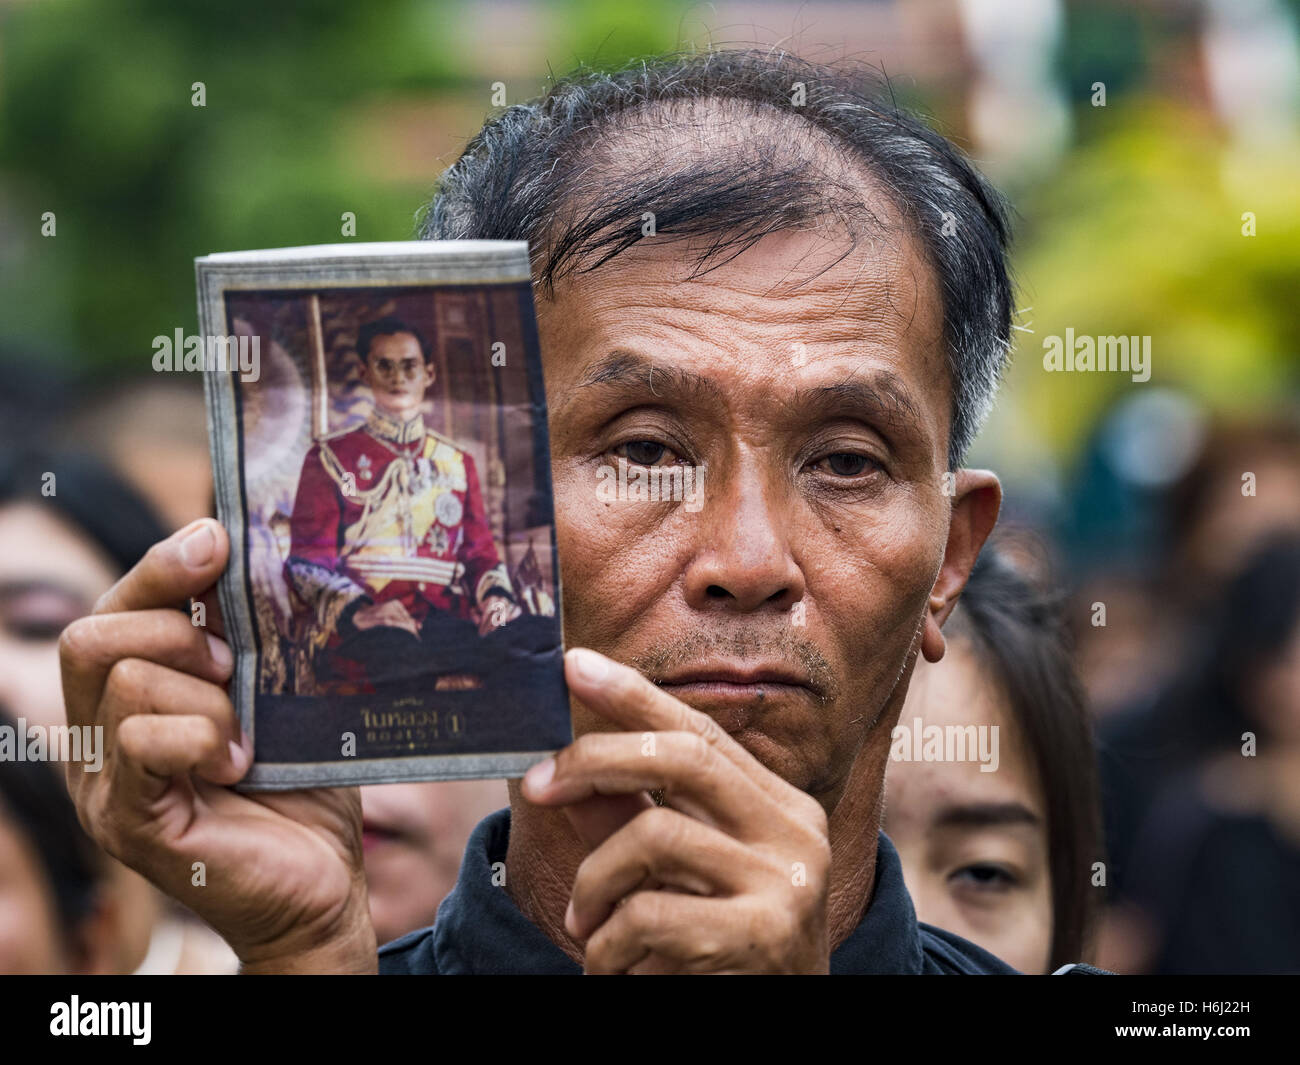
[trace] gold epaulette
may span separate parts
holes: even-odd
[[[462,454],[467,454],[467,450],[447,436],[429,428],[426,426],[426,435],[432,437],[439,442],[444,444]]]

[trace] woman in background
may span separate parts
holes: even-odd
[[[1082,690],[1073,665],[1064,622],[1057,604],[993,547],[985,548],[944,631],[948,649],[938,664],[918,660],[898,726],[919,735],[928,726],[965,729],[969,741],[962,761],[926,761],[923,753],[898,744],[888,769],[884,828],[902,859],[905,881],[921,921],[959,934],[1027,973],[1043,973],[1091,957],[1091,931],[1104,881],[1094,747]]]
[[[103,885],[103,856],[83,831],[65,788],[48,764],[4,759],[0,761],[0,973],[12,975],[67,974],[97,974],[113,972],[113,925],[105,904]],[[0,710],[0,726],[14,727],[14,721]]]
[[[149,508],[119,478],[88,456],[11,450],[0,464],[0,705],[28,725],[65,725],[57,644],[62,628],[91,611],[98,598],[165,533]],[[100,917],[112,930],[104,933],[108,956],[102,959],[103,971],[115,973],[233,973],[237,959],[221,939],[186,913],[178,911],[137,874],[105,856],[106,869]]]

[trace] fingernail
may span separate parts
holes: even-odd
[[[231,761],[233,765],[238,773],[241,779],[247,771],[250,764],[250,760],[249,756],[242,746],[234,741],[230,741],[228,745]]]
[[[197,529],[190,533],[181,543],[179,551],[182,560],[188,567],[197,568],[208,563],[214,555],[216,546],[215,538],[209,525],[205,523]]]
[[[576,934],[576,921],[572,899],[569,900],[564,919],[564,927],[572,934]]]
[[[577,673],[581,679],[593,683],[602,681],[609,675],[609,663],[604,657],[592,651],[585,649],[576,649],[572,653]]]
[[[233,654],[227,643],[220,638],[210,633],[205,633],[211,657],[214,663],[223,671],[229,670],[233,664]]]
[[[525,775],[525,782],[529,789],[533,791],[542,790],[550,783],[554,776],[556,766],[554,758],[548,758],[529,769]]]

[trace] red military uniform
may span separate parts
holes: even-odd
[[[512,597],[511,585],[488,524],[473,458],[447,439],[426,429],[421,415],[403,424],[377,408],[364,426],[323,438],[311,448],[304,461],[291,520],[291,553],[284,570],[291,588],[313,613],[313,650],[339,644],[338,620],[351,606],[399,599],[418,625],[435,609],[469,621],[490,594]]]

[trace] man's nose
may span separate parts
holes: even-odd
[[[760,470],[751,468],[705,483],[703,504],[697,515],[696,552],[686,571],[686,594],[691,607],[705,610],[721,605],[746,613],[765,607],[780,612],[787,610],[804,596],[804,576],[789,549],[790,504],[784,492],[765,482]]]

